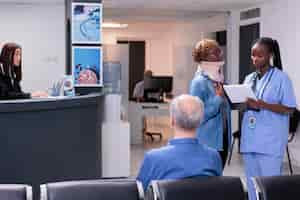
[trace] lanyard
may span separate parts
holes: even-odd
[[[269,84],[273,75],[274,71],[275,71],[273,67],[272,66],[271,70],[269,70],[267,75],[268,77],[267,76],[267,80],[264,85],[263,83],[262,85],[257,91],[256,88],[258,76],[258,73],[255,74],[253,80],[252,89],[255,93],[258,99],[263,99],[263,97],[265,90]]]

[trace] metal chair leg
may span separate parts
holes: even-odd
[[[290,171],[290,175],[293,175],[293,170],[290,156],[288,145],[287,146],[286,148],[287,154],[289,167]]]
[[[151,139],[152,143],[154,140],[154,136],[158,136],[159,137],[159,141],[163,140],[162,139],[162,133],[147,132],[146,132],[146,136],[147,135],[152,138]]]
[[[149,136],[152,142],[154,141],[154,137],[153,136],[150,132],[146,132],[146,135]]]
[[[233,142],[231,146],[229,157],[228,162],[228,167],[230,164],[231,160],[234,146],[235,142],[236,139],[234,137]]]
[[[241,144],[241,137],[239,137],[238,140],[238,152],[240,155],[241,152],[241,148],[240,150]]]

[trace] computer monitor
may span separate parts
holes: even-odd
[[[151,77],[146,77],[144,80],[144,88],[145,100],[147,101],[148,97],[149,99],[148,95],[151,93],[158,93],[159,95],[159,99],[156,101],[161,101],[164,93],[170,93],[172,92],[173,84],[173,77],[169,76],[153,76]],[[152,100],[154,99],[152,98],[151,98]],[[152,96],[154,95],[149,95]]]
[[[145,77],[144,84],[144,90],[150,91],[153,92],[159,92],[168,93],[172,92],[173,84],[173,77],[169,76],[152,76],[154,77],[146,78]]]

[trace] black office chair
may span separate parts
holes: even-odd
[[[296,109],[295,110],[292,115],[291,113],[289,124],[289,136],[288,143],[291,143],[295,137],[298,127],[300,120],[300,111]],[[290,172],[291,175],[293,175],[293,171],[292,164],[290,156],[289,146],[287,145],[286,149],[288,161]]]
[[[237,177],[199,177],[195,178],[178,180],[170,180],[152,181],[152,182],[146,194],[146,200],[197,200],[201,199],[218,200],[245,200],[246,196],[241,180]]]
[[[107,179],[103,180],[97,180],[75,181],[63,182],[53,183],[49,183],[41,186],[41,200],[121,200],[140,200],[144,198],[143,189],[141,183],[137,182],[134,180],[112,180]]]
[[[265,177],[257,177],[253,178],[253,180],[256,190],[257,199],[260,200],[294,200],[300,198],[300,175],[296,175],[292,176],[287,176]]]
[[[32,200],[32,190],[31,186],[24,185],[18,184],[0,184],[0,199],[3,200]]]

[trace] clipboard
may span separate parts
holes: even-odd
[[[247,98],[251,98],[255,100],[257,100],[257,99],[250,85],[244,84],[235,84],[233,85],[224,85],[223,87],[227,97],[229,100],[231,104],[242,104],[246,102]]]

